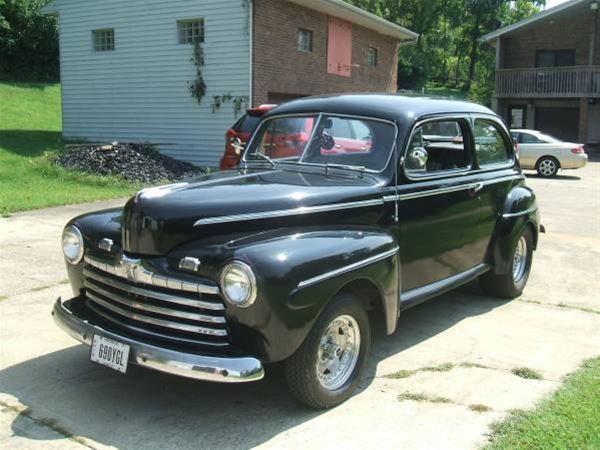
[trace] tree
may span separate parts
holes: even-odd
[[[417,90],[430,82],[458,88],[468,92],[472,98],[483,103],[490,103],[494,82],[494,62],[493,49],[481,41],[482,36],[502,26],[508,25],[524,18],[536,12],[545,4],[545,0],[349,0],[355,5],[368,10],[386,19],[419,33],[420,37],[414,46],[403,47],[400,53],[399,74],[399,87]]]
[[[24,81],[57,81],[59,77],[59,61],[57,20],[53,17],[44,16],[40,9],[50,0],[0,0],[0,77],[4,79]]]

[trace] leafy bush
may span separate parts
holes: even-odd
[[[50,0],[0,0],[0,79],[22,81],[58,81],[59,75],[58,25],[57,18],[43,15],[41,9]]]

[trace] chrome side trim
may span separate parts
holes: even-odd
[[[217,303],[207,302],[199,300],[190,299],[173,295],[146,289],[140,287],[132,286],[102,275],[85,268],[84,267],[83,274],[87,277],[116,288],[133,294],[155,299],[170,303],[186,306],[209,310],[220,311],[225,309],[224,305]]]
[[[508,213],[502,214],[503,219],[504,218],[512,218],[527,215],[536,211],[537,211],[537,206],[536,206],[523,211],[512,213]]]
[[[86,263],[103,271],[107,272],[116,276],[133,282],[199,294],[220,294],[220,289],[200,283],[192,282],[156,274],[145,267],[141,259],[133,259],[126,256],[122,255],[116,264],[87,255],[84,258]]]
[[[391,250],[384,252],[343,267],[331,271],[301,282],[298,284],[298,288],[304,288],[313,285],[330,278],[355,270],[396,255],[399,251],[399,247],[396,247]]]
[[[182,331],[207,335],[223,337],[228,335],[227,330],[214,329],[179,323],[169,321],[131,312],[116,306],[104,300],[91,291],[86,291],[86,297],[103,307],[113,312],[129,319],[165,328],[174,329]]]
[[[301,215],[319,213],[340,210],[351,209],[363,207],[383,205],[383,199],[368,200],[317,206],[303,207],[281,210],[267,211],[263,212],[211,217],[201,219],[195,222],[194,226],[218,224],[241,221],[258,220],[260,219],[286,217],[292,215]]]
[[[383,197],[384,202],[408,200],[413,199],[461,191],[471,189],[481,189],[481,187],[514,180],[521,180],[525,178],[521,175],[510,175],[512,176],[503,177],[495,179],[477,182],[473,182],[459,185],[415,192],[406,194],[388,195]]]
[[[257,381],[264,377],[264,368],[258,359],[244,356],[240,357],[230,357],[207,356],[180,352],[162,348],[112,333],[75,316],[70,310],[66,308],[61,299],[57,299],[52,312],[54,320],[59,327],[72,337],[90,347],[94,335],[100,335],[130,346],[130,362],[134,364],[174,375],[206,381],[230,383]]]
[[[88,290],[96,294],[99,294],[113,301],[128,307],[157,314],[190,320],[198,321],[206,323],[225,324],[226,322],[225,318],[221,316],[211,316],[203,314],[193,313],[147,304],[143,302],[135,301],[129,299],[107,289],[106,289],[90,279],[86,279],[83,284]]]

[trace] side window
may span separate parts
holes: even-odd
[[[409,176],[425,176],[435,174],[439,172],[468,168],[470,164],[464,131],[464,127],[459,120],[452,119],[427,122],[415,129],[407,150],[404,167]]]
[[[511,158],[511,148],[505,140],[497,125],[492,122],[480,119],[476,119],[474,128],[475,150],[478,162],[481,167],[490,165],[501,164],[509,162]]]
[[[532,135],[526,133],[522,133],[521,138],[521,143],[528,144],[534,144],[541,143],[542,141],[536,137]]]

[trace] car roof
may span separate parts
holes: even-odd
[[[547,134],[543,132],[538,130],[526,129],[512,129],[509,131],[514,132],[523,133],[537,135],[544,135]]]
[[[496,115],[492,110],[474,103],[426,97],[410,97],[391,94],[368,94],[341,94],[303,98],[287,102],[273,109],[265,117],[287,114],[327,113],[380,118],[394,121],[404,124],[411,123],[420,118],[431,115],[453,113],[474,113],[492,115]]]

